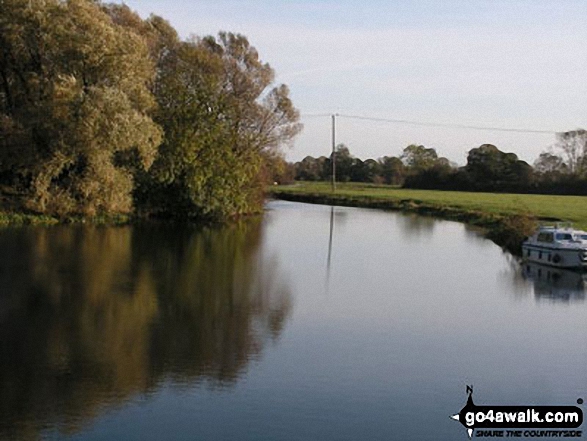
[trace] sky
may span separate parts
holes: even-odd
[[[421,144],[464,166],[468,150],[488,142],[531,163],[544,151],[556,144],[555,132],[587,127],[587,0],[362,0],[277,0],[125,0],[127,5],[145,18],[152,13],[166,18],[182,37],[216,35],[220,30],[243,34],[258,51],[261,59],[271,65],[276,73],[275,84],[288,84],[294,105],[299,109],[304,130],[286,150],[286,158],[295,162],[307,156],[328,155],[331,148],[331,114],[349,115],[430,123],[546,131],[549,133],[525,133],[436,127],[354,119],[338,116],[336,122],[336,142],[346,144],[353,155],[363,159],[399,155],[408,144]]]

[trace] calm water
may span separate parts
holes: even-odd
[[[0,230],[0,439],[258,440],[466,440],[465,428],[448,418],[465,404],[465,384],[474,384],[476,404],[574,404],[579,397],[587,398],[587,311],[584,275],[519,265],[515,259],[462,224],[378,211],[271,201],[265,217],[222,228],[201,228],[170,226],[29,228]]]

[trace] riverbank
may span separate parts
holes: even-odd
[[[351,183],[338,183],[336,192],[332,193],[330,183],[299,183],[292,185],[272,187],[269,191],[270,195],[278,199],[319,204],[349,206],[409,212],[461,222],[484,228],[488,238],[517,255],[520,251],[520,245],[524,238],[533,232],[538,222],[570,221],[578,228],[587,229],[587,197],[577,196],[562,196],[519,194],[506,194],[421,190],[403,189],[395,186]],[[23,225],[45,225],[87,223],[99,225],[122,225],[147,219],[130,215],[116,215],[87,218],[81,217],[73,217],[61,218],[28,212],[20,209],[13,199],[4,197],[0,214],[0,226]]]
[[[486,229],[488,238],[515,254],[519,254],[521,243],[525,237],[533,232],[538,222],[570,221],[578,228],[587,229],[587,197],[577,196],[559,196],[543,195],[482,193],[404,189],[397,187],[382,185],[348,183],[338,184],[334,194],[329,183],[300,183],[293,185],[273,187],[270,191],[273,197],[286,200],[311,203],[382,209],[409,212],[463,222]]]
[[[65,218],[58,218],[53,216],[23,212],[0,211],[0,226],[19,226],[30,225],[47,226],[61,224],[80,224],[87,223],[97,225],[122,225],[130,223],[132,220],[130,216],[126,215],[99,216],[86,218],[69,216]]]
[[[95,216],[73,215],[56,216],[56,215],[38,213],[26,208],[19,197],[0,192],[0,227],[39,226],[47,226],[69,224],[84,224],[106,226],[118,226],[143,223],[188,223],[207,226],[222,224],[226,222],[236,222],[242,219],[257,216],[263,213],[262,209],[246,214],[237,215],[222,219],[191,218],[183,216],[165,215],[159,213],[143,212],[100,214]]]
[[[62,217],[38,213],[27,209],[20,196],[4,189],[0,189],[0,227],[32,225],[47,226],[61,224],[79,224],[86,223],[98,225],[123,225],[132,222],[132,216],[128,214],[119,214],[92,216],[87,217],[70,215]]]

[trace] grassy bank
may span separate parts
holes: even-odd
[[[337,191],[333,194],[329,183],[301,183],[296,185],[272,187],[271,192],[274,197],[287,200],[315,203],[406,211],[464,222],[486,228],[488,237],[513,252],[518,252],[520,244],[524,237],[532,232],[538,222],[572,221],[577,228],[587,229],[587,197],[577,196],[564,196],[484,193],[422,190],[414,190],[382,185],[360,184],[337,184]]]
[[[132,220],[130,215],[124,214],[101,215],[92,217],[88,217],[69,215],[61,217],[45,214],[38,213],[26,208],[26,204],[24,204],[22,194],[16,193],[5,187],[0,187],[0,227],[7,226],[40,225],[72,224],[87,223],[98,225],[120,225],[128,223]]]
[[[123,225],[128,223],[132,220],[128,215],[99,216],[90,218],[75,217],[71,216],[64,218],[59,218],[47,215],[22,212],[0,211],[0,227],[7,226],[41,225],[46,226],[60,224],[74,224],[87,223],[97,225]]]

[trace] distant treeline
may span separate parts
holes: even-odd
[[[21,207],[41,213],[63,216],[90,216],[137,211],[146,214],[203,218],[221,218],[259,210],[262,206],[265,185],[284,163],[278,148],[300,132],[299,116],[290,99],[286,85],[272,86],[274,73],[242,34],[221,33],[216,37],[181,39],[167,21],[154,15],[144,20],[124,5],[103,3],[93,0],[2,0],[0,18],[0,178],[2,202],[18,200]]]
[[[387,156],[375,160],[369,159],[363,161],[351,155],[348,147],[341,144],[337,148],[335,157],[336,180],[342,182],[366,182],[399,185],[408,188],[474,191],[587,195],[587,131],[580,129],[559,134],[555,149],[542,153],[532,166],[521,160],[513,153],[502,152],[495,145],[485,144],[470,150],[467,157],[467,164],[461,167],[438,155],[435,149],[417,145],[411,145],[405,148],[399,157]],[[326,181],[331,179],[332,173],[331,157],[314,158],[309,156],[301,161],[290,165],[289,174],[282,179],[293,179],[305,181]]]

